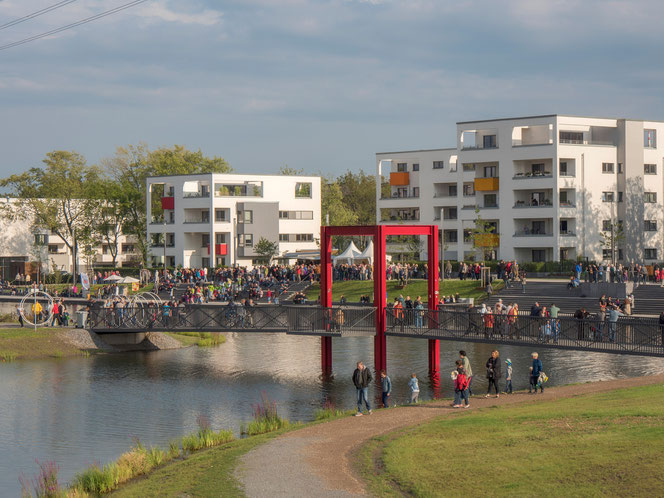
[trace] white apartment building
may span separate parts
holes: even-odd
[[[167,266],[200,267],[242,265],[251,266],[258,258],[255,247],[261,237],[278,244],[278,258],[284,258],[287,253],[317,249],[321,222],[321,177],[309,176],[223,174],[199,174],[153,177],[147,178],[147,231],[154,265],[163,264],[165,255]],[[165,233],[166,248],[162,242]]]
[[[478,208],[481,217],[494,225],[499,244],[495,258],[524,262],[570,260],[582,258],[598,261],[611,261],[611,249],[602,244],[602,234],[622,222],[624,239],[616,244],[616,261],[651,263],[664,260],[664,212],[662,208],[664,193],[664,142],[664,122],[581,117],[564,115],[537,116],[457,123],[457,142],[454,148],[377,153],[377,219],[382,223],[405,223],[438,224],[442,232],[441,243],[446,260],[466,260],[477,252],[472,248],[471,233]]]

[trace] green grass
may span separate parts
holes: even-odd
[[[440,297],[451,295],[459,293],[460,297],[473,297],[476,302],[486,298],[486,293],[477,280],[451,280],[447,279],[439,282],[439,293]],[[373,281],[341,281],[332,283],[332,301],[338,301],[343,294],[348,302],[359,302],[361,295],[368,295],[373,301]],[[410,295],[414,301],[419,295],[426,302],[428,293],[426,280],[411,280],[407,286],[401,287],[397,280],[387,281],[387,302],[391,302],[400,295],[406,296]],[[319,283],[315,283],[306,290],[307,299],[315,301],[320,294],[320,287]],[[502,281],[493,281],[494,293],[501,289],[504,285]]]
[[[82,350],[69,343],[63,336],[65,328],[38,327],[36,331],[31,327],[18,328],[0,328],[0,357],[6,361],[19,359],[56,358],[85,354],[87,350]]]
[[[661,474],[664,458],[664,384],[524,405],[510,406],[461,413],[458,417],[445,417],[410,430],[405,430],[374,439],[361,450],[356,461],[373,494],[380,496],[457,496],[461,493],[466,496],[661,496],[664,492],[664,479]]]
[[[225,343],[226,338],[222,333],[198,332],[170,332],[166,333],[180,342],[184,345],[196,345],[200,347],[207,347],[219,345]]]

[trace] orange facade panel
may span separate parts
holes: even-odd
[[[474,245],[477,247],[499,247],[499,234],[476,234],[474,237]]]
[[[475,191],[495,191],[499,190],[499,178],[494,177],[492,178],[476,178],[474,183]]]
[[[391,172],[390,175],[390,186],[406,186],[410,184],[409,177],[409,172]]]

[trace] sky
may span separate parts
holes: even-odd
[[[76,149],[92,164],[113,155],[118,146],[145,143],[152,147],[180,145],[226,159],[238,173],[276,173],[283,164],[310,173],[337,175],[352,170],[375,171],[375,152],[455,146],[456,121],[543,114],[567,114],[664,120],[662,0],[218,0],[153,0],[106,18],[37,41],[0,51],[0,177],[40,165],[47,151]],[[78,0],[42,16],[0,30],[0,46],[50,30],[124,4],[130,0]],[[57,0],[0,0],[0,25],[56,3]]]

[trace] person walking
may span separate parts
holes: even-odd
[[[608,334],[610,342],[615,342],[616,338],[617,321],[619,317],[625,315],[618,308],[618,307],[614,305],[610,309],[608,313]]]
[[[491,355],[486,364],[487,372],[488,385],[486,397],[488,398],[490,395],[492,385],[493,386],[496,394],[496,398],[500,397],[499,396],[499,392],[498,381],[502,376],[501,371],[501,365],[499,357],[499,352],[495,349],[491,354]]]
[[[392,389],[391,381],[385,370],[381,370],[381,379],[382,397],[382,401],[384,408],[389,408],[389,398],[391,394],[391,387]]]
[[[455,397],[453,407],[456,408],[462,408],[460,407],[469,408],[468,380],[467,373],[463,367],[463,363],[462,360],[457,360],[456,365],[456,370],[452,372],[452,377],[454,381],[454,385]],[[460,404],[463,399],[464,405]]]
[[[362,416],[362,404],[363,400],[370,416],[372,413],[371,407],[368,398],[368,388],[373,379],[370,370],[366,368],[362,362],[358,362],[357,367],[354,372],[352,379],[357,391],[357,412],[354,416]]]
[[[472,396],[472,381],[473,377],[472,368],[468,357],[465,350],[460,350],[459,353],[460,358],[463,364],[463,367],[466,373],[468,380],[468,387],[469,395]]]
[[[419,392],[420,392],[419,385],[416,373],[412,373],[411,378],[409,381],[408,386],[411,394],[410,401],[411,404],[414,404],[418,402]]]
[[[509,359],[505,360],[506,366],[505,388],[504,393],[507,394],[512,394],[513,392],[512,379],[512,375],[513,371],[511,359],[507,358]]]
[[[538,383],[542,393],[543,393],[543,385],[538,382],[540,374],[543,370],[543,366],[541,360],[539,360],[537,352],[533,352],[531,356],[532,356],[532,365],[530,368],[530,382],[529,393],[537,394]]]

